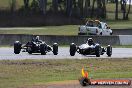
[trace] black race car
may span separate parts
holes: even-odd
[[[112,49],[111,45],[109,45],[105,48],[104,49],[101,45],[100,47],[100,44],[96,44],[98,43],[91,45],[90,45],[86,43],[87,44],[83,44],[79,46],[75,45],[77,44],[71,43],[70,46],[70,55],[73,56],[74,56],[77,51],[79,54],[86,55],[96,55],[96,57],[100,57],[100,55],[103,55],[106,51],[106,54],[110,57],[112,54]]]
[[[54,55],[57,55],[58,53],[58,44],[56,43],[54,43],[52,47],[48,45],[44,42],[42,41],[43,42],[39,42],[31,41],[24,45],[25,44],[22,45],[19,41],[15,41],[14,46],[14,52],[15,54],[19,54],[22,48],[23,50],[23,52],[28,52],[29,54],[36,53],[41,53],[41,55],[46,55],[46,53],[52,51]]]

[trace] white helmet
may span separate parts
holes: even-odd
[[[39,40],[39,36],[36,36],[36,40]]]
[[[93,39],[92,38],[88,38],[87,43],[90,45],[94,44],[93,43]]]

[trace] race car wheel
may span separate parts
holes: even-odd
[[[31,47],[27,47],[27,52],[30,54],[32,54],[32,48]]]
[[[101,47],[99,45],[95,47],[95,51],[96,57],[100,57],[101,53]]]
[[[15,54],[19,54],[21,50],[21,43],[18,41],[17,40],[14,44],[14,52]]]
[[[82,86],[86,86],[91,84],[89,79],[82,77],[79,81]]]
[[[110,35],[114,34],[112,33],[114,32],[110,33]]]
[[[106,53],[110,58],[112,54],[112,48],[109,44],[107,47]]]
[[[102,35],[102,32],[99,34]]]
[[[76,51],[76,45],[73,43],[71,43],[70,48],[70,55],[73,56],[75,55]]]
[[[53,45],[53,54],[56,55],[58,54],[58,45],[59,44],[55,43]]]
[[[45,44],[41,44],[40,47],[40,51],[41,55],[46,55],[46,51],[47,45]]]

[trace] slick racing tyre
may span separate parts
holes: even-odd
[[[98,44],[95,48],[95,51],[96,57],[100,57],[101,53],[101,48]]]
[[[58,54],[58,45],[59,44],[55,43],[53,45],[53,54],[56,55]]]
[[[73,56],[75,55],[76,51],[76,45],[73,43],[71,43],[70,48],[70,55]]]
[[[113,35],[113,31],[112,33],[109,34],[112,35]]]
[[[111,57],[112,53],[112,48],[109,44],[106,49],[106,54],[109,56],[107,57]]]
[[[41,44],[40,47],[40,51],[41,55],[46,55],[46,51],[47,49],[46,50],[47,46],[46,44]]]
[[[19,54],[21,50],[21,43],[18,41],[17,40],[14,44],[14,52],[15,54]]]
[[[30,54],[32,54],[32,48],[31,47],[27,47],[27,52]]]

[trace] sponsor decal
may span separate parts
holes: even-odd
[[[89,75],[87,71],[86,70],[85,72],[83,67],[81,71],[82,76],[83,77],[79,80],[81,85],[83,86],[86,85],[131,85],[131,80],[115,79],[100,79],[96,80],[90,79],[88,77]]]
[[[105,79],[107,80],[91,80],[91,85],[130,85],[131,83],[131,81],[129,80],[113,80],[115,79],[111,80]]]

